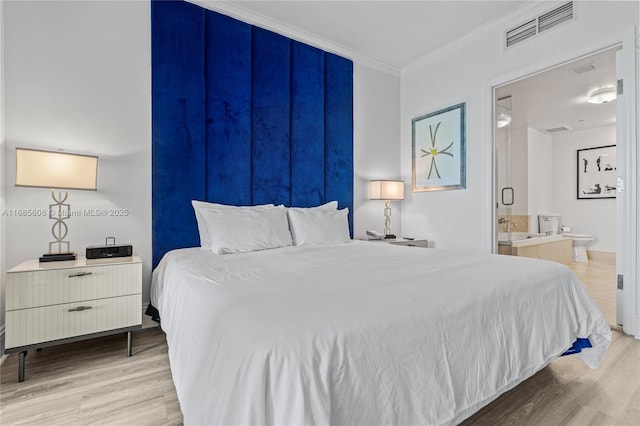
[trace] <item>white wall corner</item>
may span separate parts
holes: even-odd
[[[382,232],[384,226],[383,201],[369,200],[369,181],[379,179],[396,179],[400,177],[400,120],[398,111],[400,107],[400,82],[399,78],[362,64],[356,63],[354,67],[354,238],[365,238],[365,231],[371,229]],[[401,202],[392,202],[392,233],[401,234]],[[405,193],[409,190],[405,186]]]

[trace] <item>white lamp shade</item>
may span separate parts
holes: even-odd
[[[64,189],[97,190],[97,167],[98,157],[76,154],[16,148],[16,186],[21,186]]]
[[[374,181],[370,181],[370,199],[375,200],[404,200],[404,181],[378,180]]]

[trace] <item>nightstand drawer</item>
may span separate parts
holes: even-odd
[[[135,294],[141,292],[140,286],[142,270],[142,263],[132,263],[125,264],[92,266],[10,273],[7,274],[6,299],[6,310],[8,311],[82,301]]]
[[[93,300],[6,312],[6,340],[5,345],[7,349],[39,343],[127,327],[141,324],[141,304],[142,298],[141,294]]]

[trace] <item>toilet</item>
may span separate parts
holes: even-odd
[[[589,243],[595,239],[592,235],[568,232],[563,232],[561,235],[565,238],[572,239],[572,260],[575,262],[588,263],[588,258],[586,248]],[[555,213],[544,213],[538,215],[539,231],[542,234],[555,235],[559,234],[560,224],[560,215]]]
[[[562,233],[563,237],[568,238],[572,240],[573,252],[573,261],[575,262],[588,263],[588,258],[586,248],[589,243],[594,240],[593,235],[566,232],[568,233]]]
[[[557,235],[559,230],[560,224],[560,215],[555,213],[543,213],[538,215],[539,233],[543,234],[552,235]]]

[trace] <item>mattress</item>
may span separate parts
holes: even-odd
[[[167,338],[171,369],[185,424],[212,425],[287,425],[456,424],[532,375],[568,349],[577,338],[589,338],[592,346],[575,355],[595,369],[612,339],[609,325],[573,273],[561,264],[541,260],[509,256],[474,254],[355,241],[336,245],[291,247],[239,254],[219,255],[198,248],[169,251],[154,271],[151,296]]]

